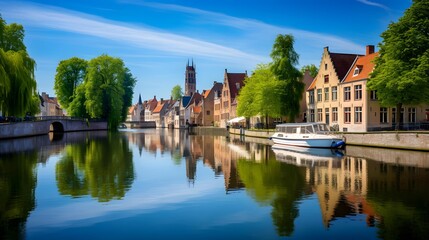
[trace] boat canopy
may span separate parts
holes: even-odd
[[[308,133],[313,133],[328,132],[330,131],[326,124],[322,123],[282,123],[284,124],[280,124],[276,125],[276,131],[280,132],[289,133],[299,133],[303,134]]]

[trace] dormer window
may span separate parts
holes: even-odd
[[[237,92],[240,88],[240,84],[238,83],[237,83],[236,84]]]
[[[357,65],[355,69],[354,70],[353,76],[357,76],[361,71],[362,69],[362,65]]]

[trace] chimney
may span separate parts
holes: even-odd
[[[367,45],[366,48],[366,55],[368,55],[374,53],[374,45]]]
[[[163,103],[163,98],[160,99],[161,103]]]

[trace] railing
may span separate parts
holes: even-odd
[[[419,122],[417,123],[402,123],[399,125],[399,129],[402,130],[408,131],[419,130],[429,130],[429,122]],[[368,131],[392,131],[396,130],[396,123],[393,123],[392,126],[386,127],[373,127],[368,129]]]

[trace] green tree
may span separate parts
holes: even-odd
[[[116,129],[120,122],[122,116],[124,88],[123,85],[125,77],[125,69],[123,61],[118,58],[111,57],[107,55],[102,55],[89,61],[89,63],[86,78],[86,90],[85,94],[86,100],[85,105],[90,117],[107,119],[108,123],[109,129]]]
[[[377,96],[382,106],[395,106],[397,111],[396,118],[396,123],[402,123],[399,112],[404,104],[416,104],[429,102],[429,16],[429,1],[425,0],[414,0],[412,5],[396,23],[389,24],[388,29],[381,34],[383,40],[379,45],[379,55],[375,60],[375,68],[368,82],[368,88],[377,91]],[[399,129],[400,124],[396,124],[396,129]]]
[[[313,64],[309,64],[311,65],[304,65],[301,69],[301,73],[303,74],[308,70],[310,72],[310,76],[314,78],[317,76],[319,69]]]
[[[252,75],[245,79],[245,83],[238,96],[237,114],[240,116],[250,117],[258,115],[263,115],[266,119],[266,123],[268,117],[281,117],[281,97],[285,87],[285,82],[277,79],[272,72],[269,65],[265,64],[259,64]]]
[[[85,118],[89,118],[90,116],[86,108],[85,104],[86,100],[85,91],[85,83],[83,83],[78,86],[77,85],[75,96],[72,101],[69,105],[69,107],[67,110],[69,115],[72,116]]]
[[[183,95],[182,89],[180,85],[176,85],[172,88],[171,92],[171,96],[173,100],[179,100]]]
[[[15,23],[7,25],[0,15],[0,110],[6,115],[23,116],[32,107],[34,98],[32,96],[36,94],[36,83],[34,75],[35,62],[28,54],[23,41],[24,35],[24,30],[22,26]]]
[[[134,87],[136,83],[137,80],[133,77],[129,69],[125,67],[125,75],[123,83],[124,92],[123,99],[123,103],[121,120],[122,122],[126,120],[128,112],[128,108],[132,105],[132,100],[134,91]]]
[[[81,84],[84,80],[88,64],[86,60],[75,57],[69,59],[60,61],[59,65],[57,66],[55,78],[54,89],[59,102],[61,106],[69,111],[69,106],[75,97],[76,91],[77,86]]]
[[[271,54],[273,61],[271,69],[274,74],[279,80],[284,81],[284,90],[281,94],[281,111],[282,115],[287,116],[289,121],[294,122],[295,117],[300,113],[300,102],[305,85],[301,80],[303,74],[295,67],[298,63],[299,55],[295,51],[293,47],[294,39],[292,35],[283,35],[279,34],[276,39]]]

